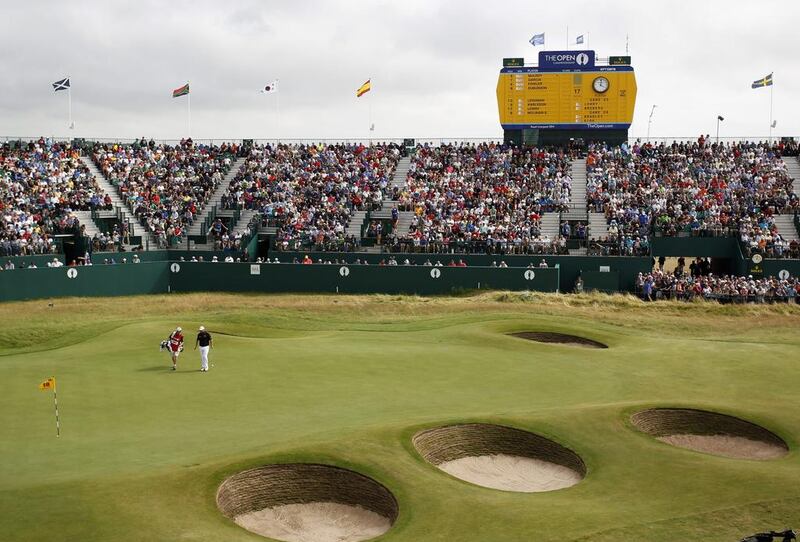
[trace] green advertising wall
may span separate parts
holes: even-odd
[[[766,277],[773,276],[782,278],[787,275],[794,277],[800,276],[800,260],[778,259],[767,259],[760,262],[761,275]],[[759,266],[750,262],[749,274],[759,274],[757,270]]]
[[[260,292],[309,292],[368,293],[447,294],[461,291],[477,289],[533,290],[549,292],[557,292],[559,281],[559,268],[542,269],[440,268],[417,266],[314,265],[276,264],[221,264],[185,262],[171,265],[171,288],[175,292],[211,291]]]
[[[3,272],[0,276],[0,300],[4,301],[73,296],[114,296],[140,294],[165,293],[169,291],[169,264],[162,262],[137,264],[28,269],[19,269]]]
[[[174,262],[143,262],[139,264],[96,265],[90,267],[21,269],[0,274],[0,300],[6,301],[71,296],[107,296],[177,292],[215,291],[226,292],[295,292],[448,294],[477,289],[532,290],[556,292],[559,282],[559,269],[520,269],[400,267],[272,264]]]
[[[617,291],[621,289],[631,291],[637,274],[650,268],[650,258],[546,257],[553,266],[546,268],[507,267],[499,268],[478,266],[471,262],[468,267],[388,266],[342,264],[318,265],[187,262],[148,262],[68,268],[19,269],[0,272],[0,301],[77,296],[109,296],[179,292],[215,291],[222,292],[289,292],[446,294],[472,290],[502,290],[571,291],[579,272],[583,278],[585,290]],[[800,260],[765,260],[759,265],[763,276],[780,276],[783,272],[800,277]],[[515,261],[506,256],[505,261],[510,265],[523,264],[526,260]],[[345,255],[355,260],[356,254]],[[600,265],[609,269],[600,271]]]
[[[741,257],[738,241],[736,237],[663,237],[653,236],[651,240],[651,253],[657,257],[663,256],[668,257],[709,257],[732,258]]]
[[[489,266],[494,262],[498,265],[502,260],[509,266],[515,268],[525,268],[531,264],[537,267],[543,258],[550,267],[557,265],[560,267],[559,290],[563,292],[572,292],[579,274],[590,271],[601,271],[600,267],[608,267],[608,271],[619,273],[619,282],[618,289],[625,291],[634,291],[636,275],[640,272],[649,272],[652,268],[652,259],[648,257],[553,256],[531,255],[494,255],[476,254],[472,255],[458,254],[388,254],[303,252],[273,252],[270,257],[278,257],[281,263],[292,262],[295,258],[301,260],[306,253],[316,262],[318,259],[327,260],[342,260],[351,263],[358,259],[374,265],[393,256],[400,264],[407,258],[419,266],[428,259],[435,263],[437,260],[446,266],[450,261],[462,259],[469,267],[482,266]]]

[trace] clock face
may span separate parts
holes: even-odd
[[[603,93],[607,91],[610,85],[609,81],[606,77],[600,76],[593,80],[592,86],[595,91],[599,93]]]
[[[762,255],[758,254],[754,254],[752,257],[752,262],[756,264],[757,264],[761,263],[762,259]]]

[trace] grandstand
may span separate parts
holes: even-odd
[[[32,141],[3,144],[4,233],[0,251],[20,266],[23,255],[60,254],[65,264],[113,261],[102,254],[134,251],[167,259],[199,257],[258,262],[302,260],[307,253],[316,261],[381,263],[390,253],[397,261],[421,265],[433,255],[474,266],[503,264],[513,268],[540,264],[534,256],[548,256],[561,270],[560,289],[567,290],[602,267],[620,273],[607,288],[643,292],[639,271],[648,271],[655,259],[671,258],[662,272],[678,270],[677,259],[709,259],[709,274],[739,276],[798,276],[800,257],[798,238],[798,146],[792,139],[773,143],[741,141],[711,142],[700,136],[697,140],[653,143],[638,140],[618,145],[595,144],[536,147],[478,141],[403,144],[390,142],[346,143],[256,143],[241,141],[206,144],[185,140],[172,144],[144,140],[114,143]],[[656,291],[674,290],[675,281],[652,277]],[[619,257],[638,264],[634,274]],[[610,258],[606,267],[589,258]]]

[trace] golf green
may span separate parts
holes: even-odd
[[[344,467],[373,478],[394,494],[400,513],[382,541],[736,540],[755,531],[800,526],[800,460],[796,451],[800,429],[800,306],[731,307],[707,303],[645,304],[627,297],[492,293],[473,297],[176,295],[111,299],[65,299],[0,305],[0,541],[253,541],[266,539],[242,529],[216,508],[216,489],[228,477],[243,470],[276,463],[314,463]],[[533,432],[574,452],[585,463],[586,477],[570,488],[540,493],[518,493],[485,488],[455,478],[426,461],[411,443],[418,431],[456,423],[491,423]],[[736,416],[765,427],[787,442],[789,454],[767,461],[725,458],[671,446],[635,429],[630,415],[652,407],[697,408]],[[529,341],[509,334],[528,331],[569,334],[600,341],[607,349]],[[179,324],[188,341],[175,373],[158,345]],[[193,335],[201,323],[213,334],[212,370],[202,373]],[[56,377],[62,436],[56,437],[52,393],[38,388],[51,375]]]

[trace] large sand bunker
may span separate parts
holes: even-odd
[[[511,334],[512,336],[537,342],[563,344],[592,348],[599,348],[604,349],[609,347],[600,342],[582,337],[567,334],[550,332],[517,332]]]
[[[249,531],[268,537],[289,542],[358,542],[376,537],[388,531],[398,516],[398,504],[391,492],[375,480],[343,468],[314,464],[279,464],[264,466],[239,473],[225,480],[217,491],[217,504],[222,513]]]
[[[638,412],[631,417],[632,424],[643,432],[655,437],[660,441],[682,448],[730,458],[765,460],[778,458],[788,453],[788,446],[779,436],[760,426],[732,416],[702,410],[658,408]]]
[[[453,476],[480,486],[508,491],[525,492],[539,492],[556,490],[572,486],[580,482],[586,474],[586,467],[580,457],[570,450],[544,437],[515,428],[489,424],[463,424],[435,428],[419,432],[413,438],[413,444],[425,460]]]

